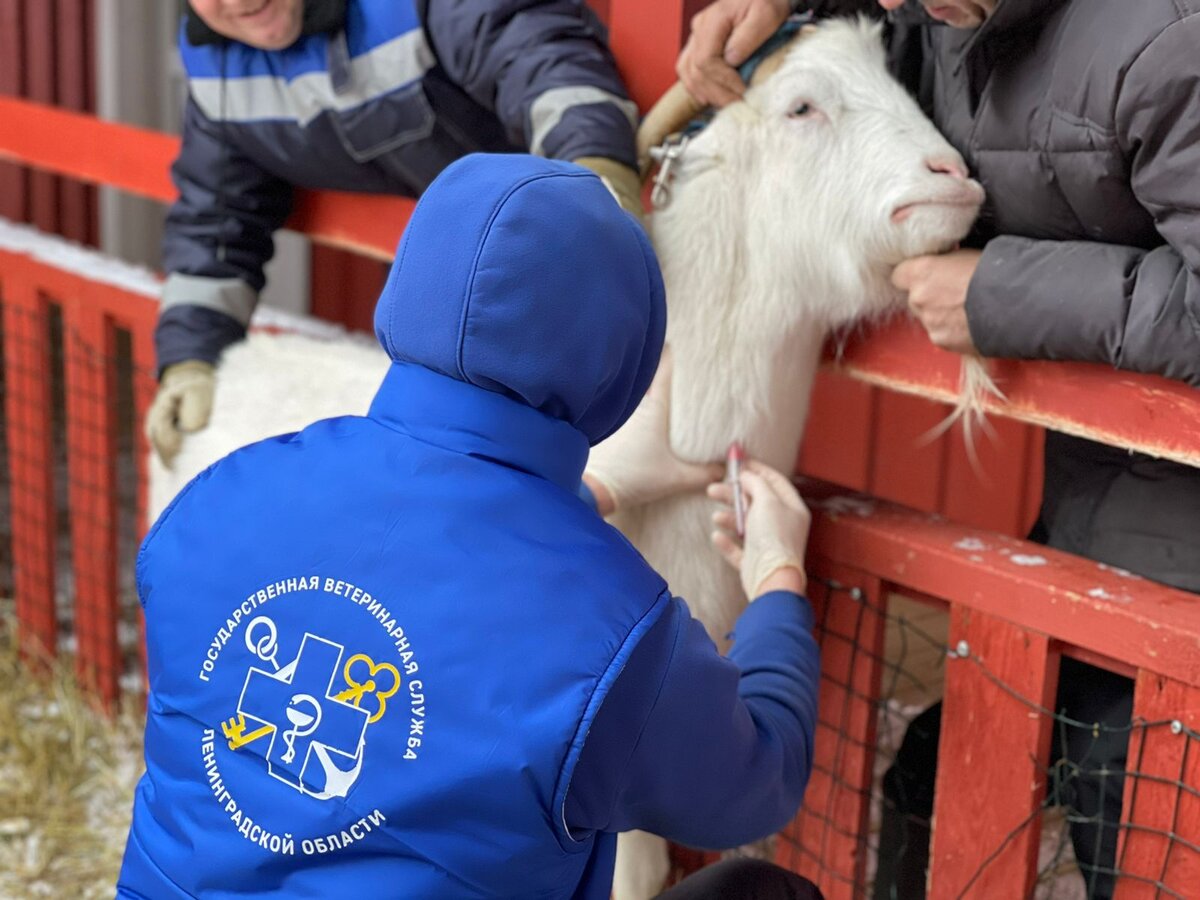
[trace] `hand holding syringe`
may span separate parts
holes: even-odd
[[[738,569],[747,598],[751,600],[768,591],[782,589],[802,594],[806,585],[804,559],[811,518],[808,510],[788,477],[763,463],[745,458],[739,446],[731,447],[727,458],[732,478],[708,486],[707,495],[725,505],[714,513],[713,520],[718,529],[713,534],[713,544],[730,565]]]

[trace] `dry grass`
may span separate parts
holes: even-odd
[[[73,898],[112,897],[129,821],[133,790],[141,771],[141,714],[128,710],[112,719],[99,712],[80,695],[69,667],[72,660],[62,660],[47,676],[35,677],[19,661],[13,645],[13,629],[0,622],[0,898],[69,897]]]

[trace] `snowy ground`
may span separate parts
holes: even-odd
[[[128,828],[132,793],[141,769],[141,718],[127,711],[112,721],[88,705],[76,692],[69,669],[60,669],[44,680],[31,677],[17,662],[6,623],[0,623],[0,897],[21,900],[28,898],[111,898]]]

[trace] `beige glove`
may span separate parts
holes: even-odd
[[[758,461],[750,460],[745,465],[740,480],[747,504],[744,546],[739,546],[730,535],[734,530],[734,514],[731,508],[733,494],[732,485],[727,483],[709,485],[708,493],[710,497],[727,505],[714,513],[713,522],[722,530],[714,533],[712,541],[723,557],[739,571],[743,588],[750,601],[764,593],[762,586],[770,576],[786,566],[796,569],[804,583],[804,558],[812,516],[788,477]]]
[[[581,157],[573,161],[577,164],[583,166],[599,176],[621,207],[635,216],[644,224],[644,210],[641,198],[641,183],[636,170],[617,161],[602,157]]]
[[[664,351],[657,373],[647,393],[634,413],[618,431],[592,449],[584,475],[601,485],[610,495],[615,510],[636,506],[690,489],[696,489],[721,478],[722,466],[686,463],[675,456],[669,445],[669,408],[672,362],[669,352]]]
[[[183,434],[197,431],[207,426],[211,412],[215,387],[215,370],[211,364],[196,360],[189,360],[169,366],[163,371],[158,391],[146,417],[145,433],[164,464],[169,467],[181,448]]]

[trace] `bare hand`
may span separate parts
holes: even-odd
[[[906,292],[909,309],[920,322],[935,345],[944,349],[964,354],[977,353],[969,328],[965,305],[969,285],[982,253],[976,250],[957,250],[946,254],[915,257],[904,261],[895,268],[891,281],[897,289]]]
[[[790,9],[788,0],[717,0],[692,18],[690,36],[678,59],[676,69],[680,79],[694,99],[705,104],[721,107],[740,99],[746,88],[735,68],[745,62],[755,50],[773,34],[788,16]]]

